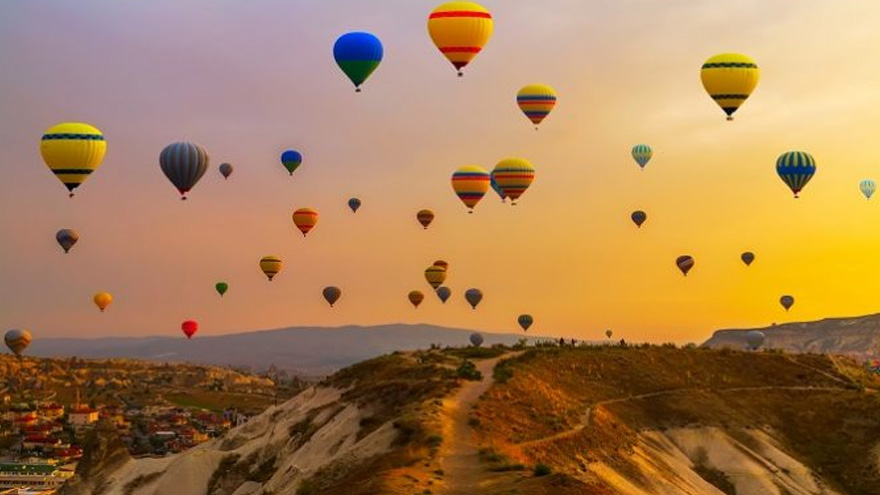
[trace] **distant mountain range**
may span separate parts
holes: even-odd
[[[343,367],[374,357],[399,350],[425,349],[436,343],[442,346],[465,346],[473,330],[450,328],[421,324],[412,325],[391,324],[371,327],[349,326],[335,328],[299,327],[216,336],[199,336],[189,340],[174,337],[108,338],[86,339],[64,338],[36,339],[28,350],[29,355],[45,357],[72,356],[91,358],[109,358],[113,357],[247,367],[256,371],[263,371],[273,364],[280,370],[286,370],[307,376],[329,374]],[[498,343],[513,344],[525,334],[501,334],[483,333],[486,346]]]

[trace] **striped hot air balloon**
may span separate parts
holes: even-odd
[[[315,227],[318,221],[318,212],[311,208],[301,208],[294,211],[292,217],[296,226],[302,233],[304,237]]]
[[[645,144],[636,144],[632,149],[631,153],[633,158],[637,163],[643,171],[648,163],[652,157],[653,151],[651,147]]]
[[[186,142],[177,142],[166,146],[160,154],[159,160],[162,171],[173,185],[177,188],[181,195],[182,200],[186,200],[186,193],[190,191],[205,173],[209,164],[209,156],[205,149],[195,144]]]
[[[455,171],[451,180],[452,186],[459,199],[469,208],[469,213],[473,213],[473,209],[486,193],[490,186],[490,177],[488,172],[484,169],[478,166],[464,166]]]
[[[518,323],[523,330],[526,331],[530,328],[534,321],[532,316],[528,314],[522,314],[517,318]]]
[[[101,164],[106,152],[106,142],[100,130],[90,124],[75,122],[58,123],[46,130],[43,135],[40,146],[40,153],[45,163],[68,190],[70,198],[74,196],[73,190],[80,186]]]
[[[425,277],[427,281],[431,286],[435,290],[442,285],[446,278],[447,273],[445,268],[436,265],[432,265],[425,270]]]
[[[535,169],[529,161],[521,158],[506,158],[498,163],[492,172],[492,176],[504,195],[512,200],[510,204],[515,205],[517,200],[528,188],[534,179],[535,173]]]
[[[695,261],[693,257],[689,255],[681,255],[676,260],[676,265],[683,274],[685,276],[687,276],[688,272],[694,267]]]
[[[32,341],[32,335],[27,329],[13,329],[6,332],[4,336],[4,341],[6,346],[20,359],[21,359],[23,351],[29,346]]]
[[[488,10],[475,2],[455,1],[442,4],[433,10],[429,16],[427,25],[430,37],[439,50],[452,64],[458,71],[459,77],[463,75],[461,70],[472,61],[490,39],[493,29],[493,22],[492,17]]]
[[[733,53],[724,53],[712,57],[705,61],[701,70],[701,81],[708,94],[727,115],[727,120],[733,120],[732,116],[751,94],[755,88],[760,78],[760,71],[754,60],[745,55]]]
[[[520,89],[516,96],[517,103],[520,109],[535,126],[536,131],[539,125],[553,109],[556,103],[557,99],[555,90],[551,86],[540,84],[531,84]]]
[[[434,261],[433,266],[441,267],[442,268],[447,271],[448,274],[449,263],[444,260],[438,260]]]
[[[494,171],[490,173],[490,188],[502,199],[502,203],[506,203],[506,197],[504,193],[498,185],[495,177]]]
[[[430,210],[426,209],[422,209],[417,213],[416,217],[418,221],[426,230],[430,224],[431,224],[434,218],[434,213]]]
[[[283,269],[283,263],[280,257],[272,255],[262,257],[259,263],[260,268],[267,278],[271,282],[276,275]]]
[[[799,193],[810,180],[816,171],[816,164],[814,159],[809,153],[801,151],[791,151],[783,154],[777,159],[776,169],[779,176],[788,186],[797,198]]]
[[[872,179],[865,179],[860,182],[859,186],[860,190],[867,199],[870,199],[876,190],[877,186],[875,181]]]

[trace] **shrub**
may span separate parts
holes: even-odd
[[[539,477],[549,475],[552,473],[552,469],[547,464],[539,463],[534,466],[533,472],[534,476]]]

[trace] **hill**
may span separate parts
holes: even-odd
[[[872,495],[880,492],[880,400],[873,387],[880,384],[849,359],[817,355],[662,347],[585,346],[525,348],[457,349],[396,353],[351,366],[221,437],[186,452],[160,459],[129,460],[117,469],[108,468],[101,487],[81,479],[63,495],[152,495],[172,492],[179,495],[255,495],[480,494],[562,495],[587,493],[603,495]]]

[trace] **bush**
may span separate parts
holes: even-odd
[[[456,372],[456,376],[462,379],[473,381],[478,381],[482,380],[482,375],[480,371],[476,369],[476,367],[472,361],[464,360],[461,365],[457,368]]]
[[[539,477],[549,475],[552,473],[552,469],[548,465],[541,463],[535,465],[533,470],[534,476]]]

